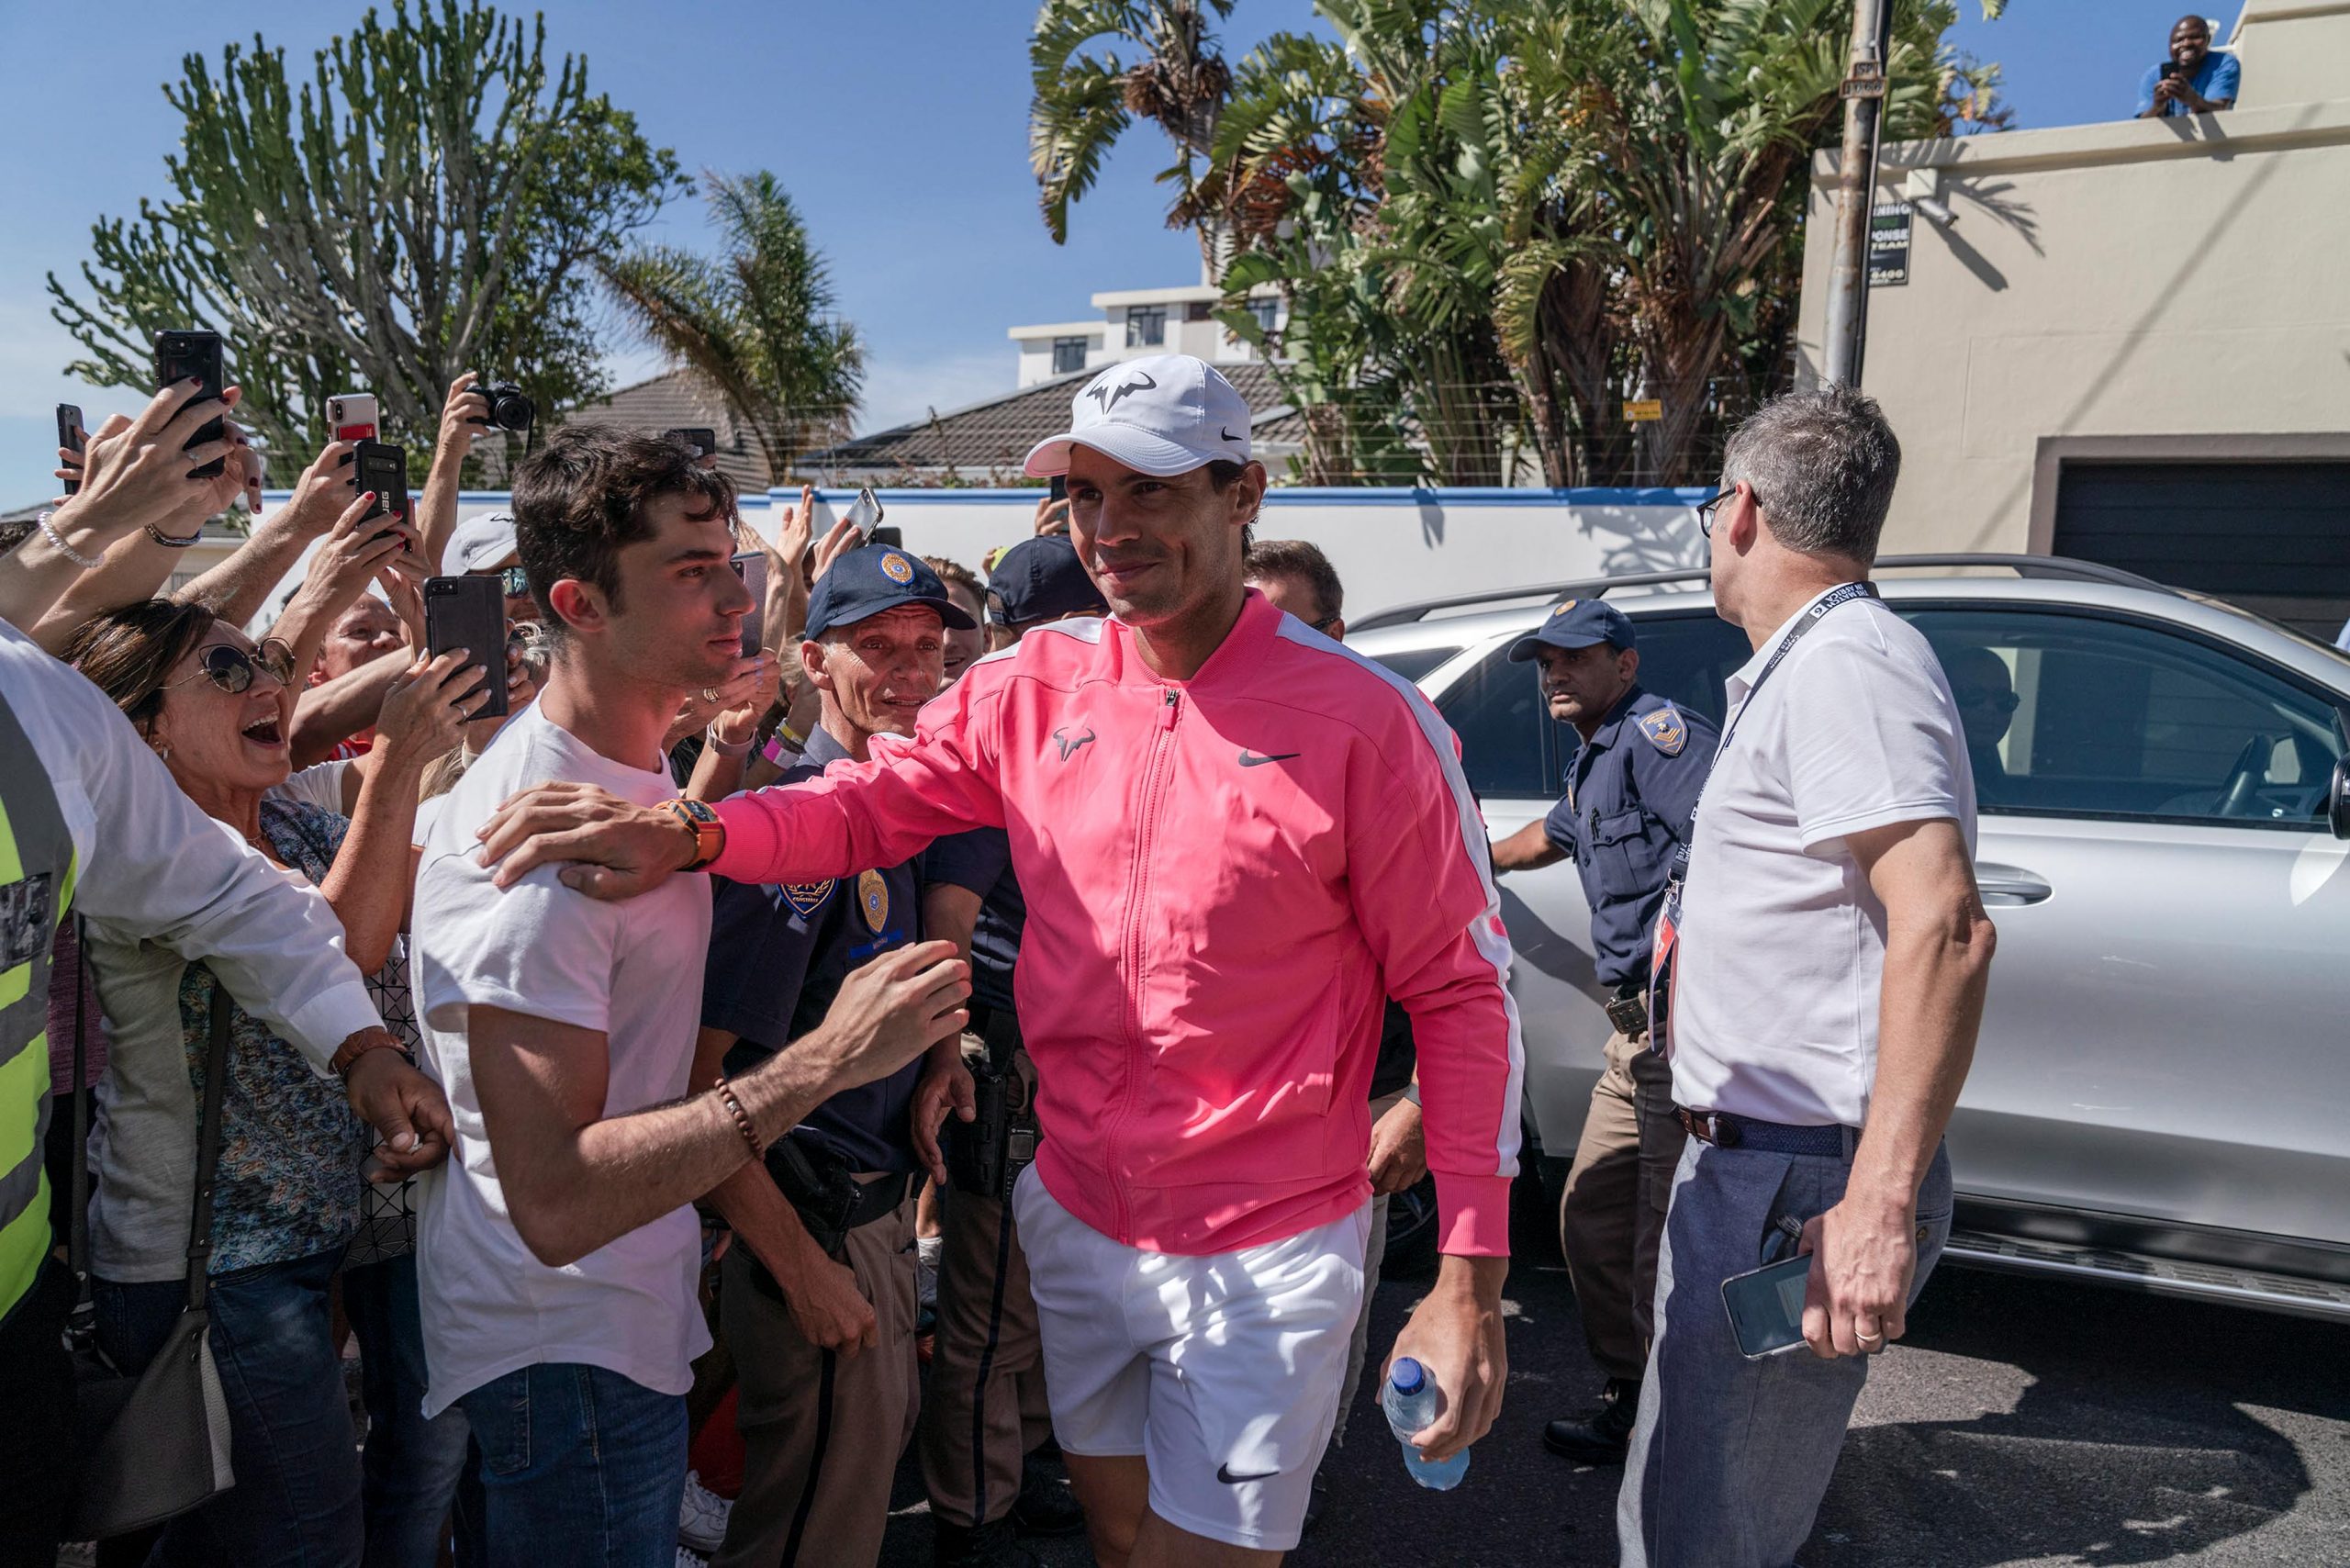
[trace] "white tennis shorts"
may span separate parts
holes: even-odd
[[[1121,1245],[1074,1217],[1048,1193],[1033,1166],[1021,1177],[1013,1200],[1040,1323],[1046,1387],[1056,1437],[1067,1452],[1090,1457],[1143,1455],[1148,1464],[1150,1509],[1188,1532],[1245,1548],[1285,1551],[1297,1546],[1315,1474],[1333,1427],[1353,1327],[1361,1307],[1370,1207],[1286,1239],[1225,1254],[1179,1257]]]

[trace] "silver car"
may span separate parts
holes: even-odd
[[[1975,556],[1888,561],[1879,580],[1887,601],[1933,644],[1963,695],[1980,799],[1978,880],[2001,935],[1979,1047],[1948,1137],[1961,1201],[1952,1261],[2091,1280],[2293,1313],[2350,1319],[2350,657],[2231,606],[2099,566],[2046,558]],[[1742,633],[1716,617],[1702,570],[1405,607],[1366,619],[1348,642],[1424,688],[1460,737],[1467,771],[1496,839],[1548,812],[1578,737],[1547,716],[1532,666],[1507,662],[1507,649],[1561,598],[1603,592],[1636,622],[1642,686],[1720,721],[1726,679],[1751,653]],[[1512,985],[1525,1020],[1528,1148],[1553,1183],[1575,1145],[1606,1036],[1582,890],[1572,862],[1499,879],[1517,961]]]

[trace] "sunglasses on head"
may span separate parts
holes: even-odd
[[[293,676],[291,651],[274,639],[263,644],[257,655],[231,644],[216,644],[201,651],[196,673],[170,684],[173,689],[201,678],[208,679],[222,692],[240,695],[250,689],[257,669],[282,686],[291,686]]]

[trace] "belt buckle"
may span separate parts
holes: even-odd
[[[1736,1148],[1741,1140],[1737,1124],[1718,1112],[1697,1112],[1676,1106],[1676,1116],[1686,1133],[1703,1142],[1720,1148]]]

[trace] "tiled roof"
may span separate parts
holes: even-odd
[[[808,466],[828,479],[845,471],[866,479],[934,477],[951,469],[960,479],[976,484],[1025,485],[1020,470],[1028,451],[1037,442],[1067,428],[1074,388],[1096,371],[1091,370],[1039,383],[979,404],[854,439],[807,455]],[[1275,431],[1295,424],[1283,396],[1263,362],[1248,361],[1217,366],[1254,410],[1252,435],[1259,443],[1285,439]]]
[[[706,379],[689,368],[679,368],[617,391],[599,402],[584,405],[570,415],[573,419],[608,421],[655,434],[671,428],[708,426],[716,431],[720,449],[719,468],[734,479],[739,489],[764,494],[774,482],[752,427],[734,419],[724,398]],[[825,431],[816,439],[834,440],[837,431]]]

